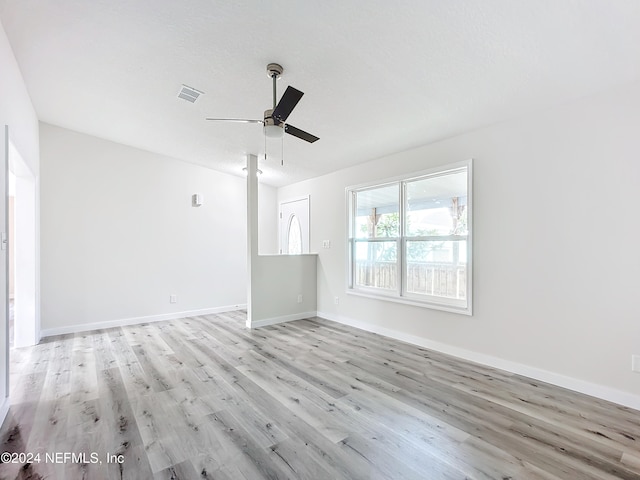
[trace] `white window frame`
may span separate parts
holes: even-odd
[[[347,294],[378,299],[468,315],[472,315],[473,295],[473,194],[472,190],[473,180],[473,160],[469,160],[436,167],[400,176],[348,187],[345,189],[347,212],[347,261],[346,276]],[[397,290],[388,290],[356,285],[354,279],[356,233],[355,228],[355,195],[359,192],[386,186],[398,183],[399,197],[399,237],[386,237],[367,241],[397,241]],[[468,232],[466,236],[448,235],[436,237],[407,237],[405,227],[406,183],[422,179],[449,174],[466,168],[467,176],[467,226]],[[466,300],[456,301],[450,299],[439,301],[442,297],[406,292],[406,241],[419,240],[430,240],[434,239],[447,241],[458,240],[466,237],[467,247]]]

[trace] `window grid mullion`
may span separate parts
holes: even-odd
[[[406,240],[411,241],[464,241],[468,239],[468,235],[442,235],[438,236],[408,236],[402,237]]]
[[[399,261],[398,270],[400,278],[398,280],[399,289],[398,294],[401,297],[405,296],[406,288],[405,282],[406,272],[406,220],[405,216],[406,208],[405,201],[406,203],[406,182],[400,182],[399,195],[399,215],[400,233],[399,231],[400,241],[398,247],[399,253]]]
[[[349,224],[351,239],[349,247],[350,249],[350,268],[348,282],[350,288],[354,288],[356,284],[355,280],[356,264],[356,246],[355,223],[357,208],[357,193],[352,190],[350,198],[350,213]]]
[[[382,243],[394,241],[396,241],[401,237],[379,237],[375,238],[356,238],[352,239],[357,243],[357,242],[368,243]]]

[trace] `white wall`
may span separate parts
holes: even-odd
[[[0,125],[9,125],[11,141],[33,174],[37,175],[39,170],[38,120],[18,66],[3,28],[0,23]]]
[[[251,279],[252,305],[250,317],[247,324],[251,328],[283,322],[316,316],[317,308],[317,254],[305,254],[303,255],[260,255],[254,258],[252,262]]]
[[[107,322],[127,323],[150,317],[154,319],[180,316],[208,310],[227,309],[246,304],[246,218],[245,179],[46,124],[41,124],[42,266],[42,313],[43,335],[85,329]],[[263,249],[276,249],[276,229],[272,226],[277,210],[275,188],[263,187],[260,201],[265,207],[264,217],[269,219]],[[201,207],[191,207],[191,196],[200,193],[204,201]],[[178,303],[170,304],[171,294],[178,295]]]
[[[369,162],[325,176],[279,189],[279,199],[309,194],[313,199],[311,210],[311,250],[320,252],[318,270],[318,314],[547,380],[640,408],[640,374],[631,372],[631,354],[640,354],[640,320],[636,294],[640,285],[640,251],[636,245],[640,232],[637,209],[640,204],[640,84],[634,84],[568,105]],[[345,187],[351,185],[469,159],[474,157],[474,313],[472,317],[346,295],[346,224]],[[322,250],[322,240],[332,240],[332,249]],[[334,296],[340,296],[340,305],[334,305]]]
[[[20,153],[36,178],[39,170],[39,151],[37,118],[19,69],[2,25],[0,25],[0,128],[3,132],[0,136],[2,143],[0,156],[4,157],[4,125],[8,125],[10,141]],[[7,356],[7,340],[5,336],[6,325],[4,295],[2,295],[0,320],[0,423],[4,418],[8,404],[4,402],[7,394],[6,386]],[[5,208],[2,200],[0,207],[0,224],[4,225],[4,216]]]

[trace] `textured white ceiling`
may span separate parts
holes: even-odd
[[[17,58],[40,120],[234,174],[241,174],[245,153],[263,154],[264,140],[260,125],[205,122],[205,116],[259,118],[271,104],[271,84],[264,71],[268,62],[281,63],[286,71],[278,86],[278,97],[289,84],[306,93],[287,121],[322,138],[313,145],[285,135],[285,166],[279,166],[280,142],[267,146],[273,157],[261,162],[262,182],[280,186],[406,149],[640,79],[640,0],[428,0],[391,2],[387,0],[340,1],[262,0],[229,1],[199,0],[0,0],[0,17]],[[182,83],[206,92],[194,105],[175,98]]]

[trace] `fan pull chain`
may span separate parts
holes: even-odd
[[[284,166],[284,134],[283,137],[281,139],[282,144],[281,149],[281,166]]]

